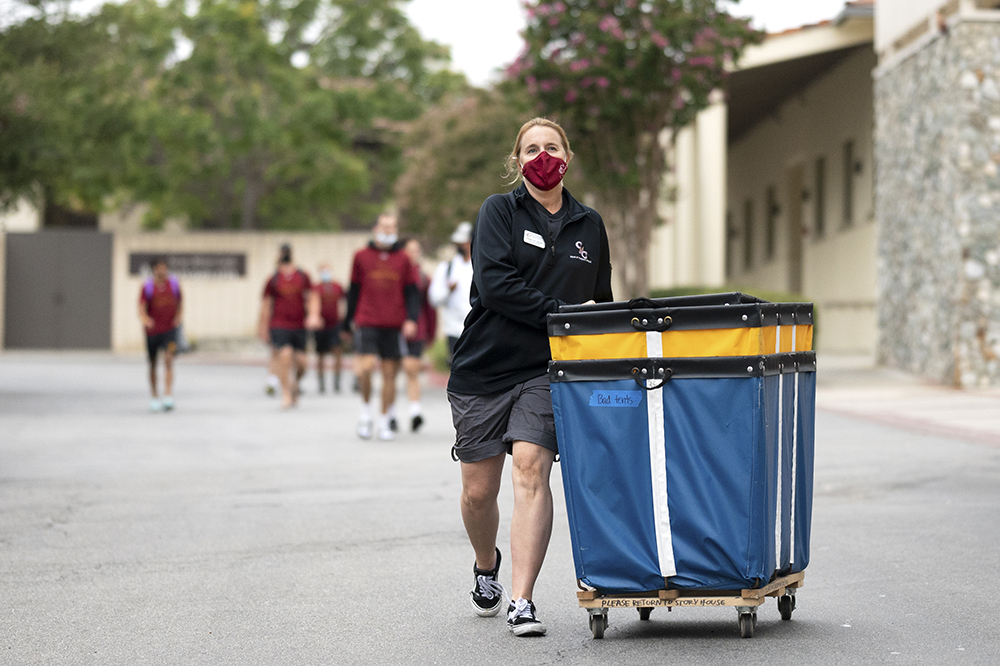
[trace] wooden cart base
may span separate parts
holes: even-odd
[[[603,638],[604,632],[608,625],[607,613],[610,608],[637,608],[641,620],[648,620],[654,607],[714,607],[731,606],[737,609],[740,634],[744,638],[752,637],[755,629],[757,607],[763,604],[766,597],[777,597],[778,607],[782,620],[790,620],[795,606],[795,591],[803,586],[804,571],[777,578],[761,588],[731,591],[663,590],[631,594],[602,594],[596,590],[584,590],[577,592],[580,607],[588,609],[590,628],[595,639]]]

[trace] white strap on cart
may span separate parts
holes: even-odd
[[[798,397],[799,387],[799,372],[794,373],[793,396],[793,415],[792,424],[793,432],[791,458],[792,467],[791,472],[792,485],[790,491],[791,497],[790,520],[790,565],[795,563],[795,528],[797,476],[797,449],[799,401]],[[792,351],[796,350],[796,327],[793,319],[792,336]]]
[[[782,539],[784,518],[782,510],[783,485],[782,462],[784,453],[783,408],[784,373],[778,373],[778,402],[777,493],[775,545],[776,567],[781,568]],[[797,466],[799,399],[798,401],[799,376],[797,372],[792,375],[792,412],[791,473],[791,485],[788,490],[790,495],[789,530],[789,538],[790,564],[794,564],[795,514]],[[782,328],[779,324],[776,328],[776,354],[780,353]],[[791,329],[791,350],[796,351],[796,328],[794,320]]]
[[[662,380],[647,380],[647,402],[649,437],[650,465],[653,499],[654,525],[660,573],[664,578],[675,576],[677,572],[672,547],[668,501],[666,464],[664,414],[663,409]],[[647,358],[663,358],[661,333],[654,331],[646,332]]]
[[[775,558],[776,569],[781,569],[781,539],[783,523],[782,508],[782,497],[783,493],[782,482],[783,430],[783,381],[784,375],[779,372],[778,377],[777,424],[777,478],[775,534]],[[781,350],[781,325],[776,325],[776,344],[774,353],[779,354]]]

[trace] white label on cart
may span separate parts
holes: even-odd
[[[639,407],[642,403],[643,394],[639,391],[607,390],[603,391],[599,390],[594,390],[591,396],[589,406],[594,407]]]

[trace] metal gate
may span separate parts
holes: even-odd
[[[31,233],[9,233],[6,237],[5,347],[9,349],[111,349],[111,300],[112,234],[91,231],[50,230]]]

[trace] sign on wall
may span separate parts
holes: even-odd
[[[244,277],[246,273],[246,253],[144,253],[129,253],[129,275],[147,275],[150,271],[150,262],[156,258],[161,256],[166,258],[171,273],[189,276],[234,277]]]

